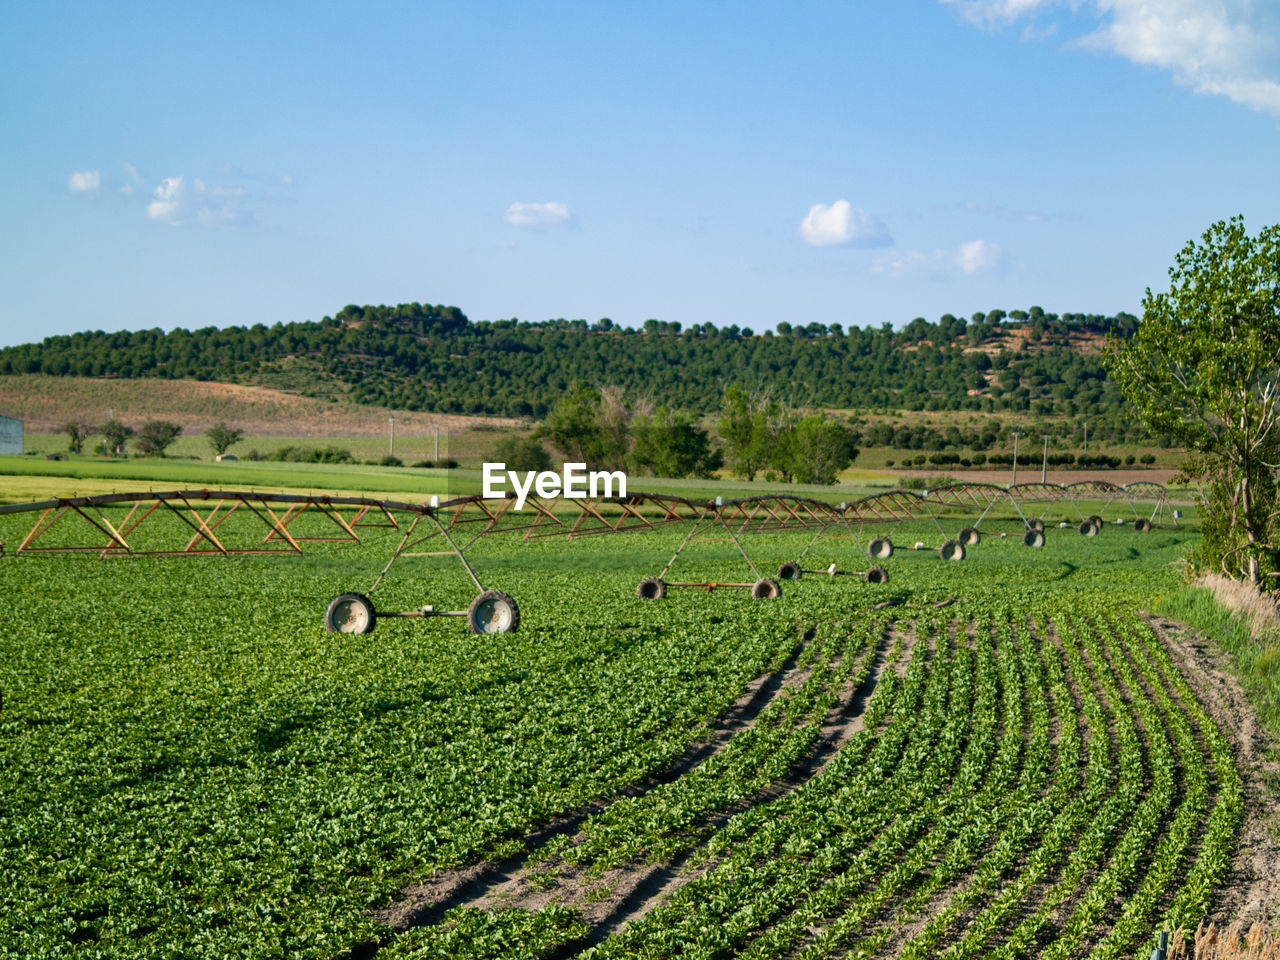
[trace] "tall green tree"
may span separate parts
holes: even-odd
[[[717,424],[717,431],[723,443],[723,453],[733,474],[752,482],[756,475],[769,467],[776,443],[775,423],[779,413],[779,405],[764,393],[749,394],[745,388],[735,383],[726,387],[721,414]]]
[[[827,485],[835,483],[839,473],[851,465],[858,454],[852,431],[843,424],[819,415],[809,415],[799,420],[794,428],[790,445],[793,475],[796,482]]]
[[[138,450],[145,455],[163,457],[166,449],[182,433],[182,428],[177,424],[170,421],[160,420],[152,420],[145,423],[138,433],[136,443]]]
[[[129,438],[134,435],[134,430],[115,418],[111,418],[100,427],[98,432],[104,436],[104,444],[108,453],[113,456],[123,455],[125,451],[125,446]]]
[[[1170,289],[1158,294],[1146,289],[1142,322],[1128,341],[1112,336],[1104,363],[1151,433],[1172,437],[1189,450],[1182,473],[1205,484],[1201,546],[1196,563],[1264,585],[1280,567],[1280,519],[1275,474],[1280,458],[1280,224],[1265,228],[1256,236],[1249,235],[1240,216],[1212,224],[1199,241],[1188,242],[1169,271]]]
[[[693,417],[683,411],[672,411],[665,407],[659,407],[654,416],[642,415],[636,417],[633,426],[634,443],[630,459],[633,469],[650,469],[656,476],[677,478],[688,477],[710,478],[723,462],[722,454],[712,447],[709,432],[701,428]]]
[[[620,388],[609,386],[597,390],[578,383],[552,408],[540,431],[540,436],[546,437],[563,454],[566,461],[586,463],[590,468],[617,470],[625,467],[631,444],[630,428],[635,412]]]
[[[82,454],[84,441],[91,435],[96,432],[95,428],[83,421],[67,421],[63,426],[63,431],[68,437],[70,453]]]
[[[243,433],[242,429],[228,427],[225,422],[220,422],[205,431],[205,435],[209,442],[215,456],[221,457],[234,445],[241,440]]]

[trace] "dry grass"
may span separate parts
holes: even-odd
[[[1262,924],[1255,921],[1246,932],[1238,921],[1222,930],[1212,923],[1206,928],[1202,922],[1196,930],[1193,943],[1186,943],[1182,930],[1175,936],[1168,955],[1170,960],[1280,960],[1280,940],[1270,934]]]
[[[1254,639],[1266,643],[1280,641],[1280,604],[1273,598],[1261,592],[1252,584],[1246,581],[1234,580],[1218,574],[1208,573],[1200,577],[1197,583],[1211,590],[1219,603],[1249,624]]]
[[[146,420],[163,419],[180,423],[185,435],[198,435],[221,420],[251,436],[300,437],[382,437],[388,434],[388,417],[395,415],[397,435],[432,434],[436,427],[451,433],[482,427],[512,428],[520,422],[509,418],[481,417],[413,412],[305,397],[263,387],[195,381],[148,379],[135,380],[17,375],[0,377],[0,414],[23,419],[28,434],[58,433],[65,422],[79,419],[95,425],[112,416],[135,427]]]

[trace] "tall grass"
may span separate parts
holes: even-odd
[[[1195,934],[1194,945],[1189,947],[1183,937],[1175,936],[1168,955],[1170,960],[1280,960],[1280,941],[1268,934],[1261,923],[1254,922],[1246,933],[1241,924],[1237,922],[1221,930],[1212,923],[1206,928],[1202,922]]]
[[[1165,599],[1157,608],[1156,613],[1185,623],[1210,636],[1228,653],[1235,672],[1263,722],[1273,734],[1280,736],[1280,615],[1273,601],[1246,584],[1209,574],[1195,585],[1186,587]]]

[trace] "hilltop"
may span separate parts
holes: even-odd
[[[82,333],[0,350],[0,375],[37,374],[115,379],[188,380],[261,387],[317,399],[438,413],[541,418],[574,382],[617,385],[638,396],[704,415],[718,409],[726,382],[739,382],[802,406],[873,412],[905,410],[966,411],[1048,417],[1123,418],[1122,399],[1098,361],[1102,340],[1109,331],[1129,336],[1138,324],[1132,315],[1051,314],[1039,309],[976,313],[968,320],[947,313],[935,323],[918,317],[900,330],[779,322],[776,332],[698,323],[687,329],[650,319],[640,330],[619,327],[609,319],[471,322],[457,307],[413,303],[394,306],[348,306],[321,321],[241,327]]]

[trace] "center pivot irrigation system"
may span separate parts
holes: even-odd
[[[834,540],[855,546],[869,525],[877,531],[865,548],[872,561],[886,560],[896,552],[892,536],[904,522],[930,521],[942,540],[931,547],[918,540],[911,549],[936,551],[944,561],[959,561],[986,535],[1009,536],[1008,523],[1029,547],[1045,546],[1045,517],[1055,505],[1070,504],[1078,518],[1077,532],[1092,538],[1104,528],[1103,513],[1116,504],[1126,505],[1133,516],[1113,519],[1143,533],[1158,525],[1177,525],[1178,511],[1170,509],[1166,488],[1146,481],[1121,487],[1101,480],[1062,485],[1031,483],[1006,486],[962,482],[922,492],[892,490],[840,504],[785,494],[702,501],[654,493],[575,499],[529,497],[517,512],[514,494],[494,499],[477,495],[417,504],[373,498],[215,490],[117,493],[0,506],[0,516],[33,512],[37,518],[12,553],[21,556],[73,552],[112,557],[260,554],[299,555],[309,542],[358,543],[374,527],[400,539],[390,558],[366,592],[345,592],[329,602],[323,625],[332,632],[371,633],[380,617],[464,617],[473,633],[507,633],[518,629],[521,611],[512,596],[485,587],[465,554],[476,542],[495,534],[519,535],[522,541],[550,537],[571,538],[652,530],[685,523],[689,530],[660,573],[641,579],[636,594],[645,600],[665,597],[669,588],[746,588],[757,600],[781,596],[781,581],[798,581],[804,576],[852,577],[874,585],[888,582],[888,572],[877,563],[862,571],[803,566],[814,547]],[[377,610],[370,597],[399,560],[415,557],[454,557],[479,592],[466,610],[442,610],[428,604],[411,611]],[[730,543],[751,577],[721,581],[665,579],[685,551],[698,543]],[[778,566],[775,578],[763,574],[745,546],[749,535],[809,531],[813,535],[797,557]],[[948,538],[943,524],[973,515],[980,514]],[[1100,511],[1086,515],[1080,505],[1101,502]]]

